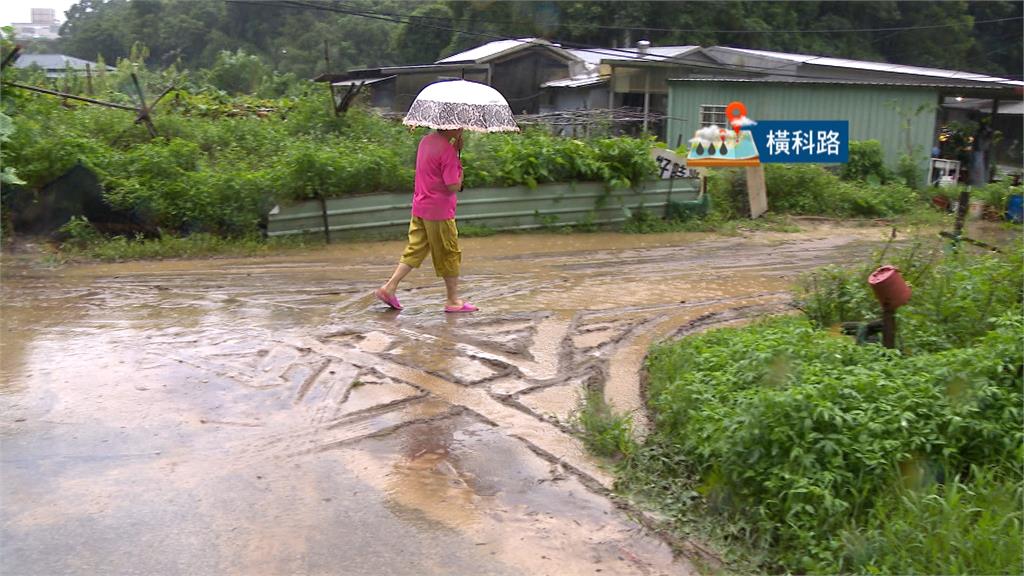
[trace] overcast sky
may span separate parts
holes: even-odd
[[[31,8],[54,8],[57,19],[62,23],[65,19],[64,12],[72,5],[76,3],[76,0],[8,0],[4,1],[0,1],[0,25],[9,25],[15,22],[26,23],[31,21]]]

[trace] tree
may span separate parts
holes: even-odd
[[[769,2],[747,0],[698,2],[588,1],[473,1],[439,0],[418,4],[397,0],[370,0],[227,3],[222,0],[81,0],[69,9],[61,34],[61,50],[91,60],[101,53],[108,63],[127,56],[133,43],[142,42],[150,48],[149,66],[194,69],[212,66],[223,50],[258,56],[271,70],[309,78],[322,71],[339,72],[350,68],[400,64],[421,64],[501,38],[539,37],[554,41],[600,47],[634,46],[639,39],[649,40],[655,45],[724,45],[969,70],[1020,77],[1022,64],[1021,2],[1016,0],[966,1],[898,1],[894,0]],[[330,61],[330,71],[324,63],[325,40]]]
[[[112,62],[127,55],[132,42],[126,34],[129,15],[129,3],[125,0],[81,0],[76,4],[71,6],[66,13],[67,19],[62,25],[60,31],[62,49],[65,53],[85,59],[94,60],[101,54],[105,60]]]
[[[969,64],[968,55],[975,49],[974,18],[967,12],[967,3],[962,1],[936,2],[912,2],[900,1],[898,5],[901,17],[899,25],[920,27],[940,25],[949,25],[941,29],[929,28],[902,31],[881,41],[883,53],[889,61],[909,65],[966,70]]]
[[[402,25],[397,29],[392,52],[396,60],[405,64],[425,64],[435,62],[452,40],[452,32],[443,28],[451,29],[453,25],[453,15],[448,6],[436,3],[423,5],[412,12],[408,23]]]
[[[253,93],[259,88],[268,74],[268,69],[257,56],[245,53],[241,48],[236,52],[222,51],[214,64],[208,71],[206,78],[208,82],[220,89],[236,94]]]

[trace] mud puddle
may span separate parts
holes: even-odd
[[[692,574],[696,569],[611,503],[611,475],[587,455],[571,428],[583,389],[602,390],[613,407],[642,419],[639,371],[648,345],[699,319],[721,314],[723,323],[785,310],[787,288],[796,275],[818,265],[867,257],[884,239],[888,229],[831,229],[719,239],[703,235],[517,235],[466,239],[463,286],[481,313],[458,316],[441,313],[442,288],[428,268],[412,274],[400,293],[405,311],[384,310],[369,294],[390,272],[401,243],[367,243],[270,258],[77,266],[47,271],[5,262],[0,305],[0,496],[5,504],[0,531],[0,572],[23,574],[83,573],[238,574],[593,574]]]

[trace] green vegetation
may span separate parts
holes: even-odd
[[[697,528],[757,565],[757,572],[987,574],[1019,572],[1024,556],[1022,501],[1024,452],[1022,301],[1024,297],[1024,253],[998,255],[961,252],[950,255],[916,246],[885,259],[898,264],[915,291],[910,303],[899,310],[900,350],[862,345],[829,329],[837,321],[877,318],[879,311],[865,284],[866,273],[885,257],[853,271],[829,267],[804,279],[797,298],[807,317],[777,317],[748,327],[717,330],[653,348],[648,359],[649,399],[656,428],[642,446],[619,450],[629,456],[619,464],[620,488],[670,515],[683,529]]]
[[[167,235],[155,238],[117,236],[110,238],[100,237],[97,232],[84,232],[80,223],[75,226],[79,231],[60,245],[60,261],[85,259],[105,261],[120,261],[142,259],[164,259],[218,256],[251,256],[270,253],[283,249],[299,249],[323,244],[321,240],[300,236],[265,238],[254,236],[225,238],[203,233],[199,233],[184,237]]]
[[[126,0],[80,0],[70,8],[57,45],[39,48],[92,60],[99,54],[109,63],[129,56],[134,45],[142,41],[150,47],[144,61],[150,67],[211,68],[224,51],[237,54],[239,49],[258,58],[269,69],[308,78],[325,71],[336,72],[352,68],[428,63],[479,44],[489,36],[518,38],[537,37],[592,46],[627,46],[643,36],[657,46],[690,44],[736,46],[992,73],[1012,77],[1021,71],[1020,21],[1021,3],[1008,0],[977,2],[802,2],[780,3],[715,1],[704,4],[701,10],[666,10],[663,3],[562,1],[546,2],[469,2],[450,0],[416,3],[393,0],[354,0],[346,3],[270,2],[235,3],[206,0],[148,0],[137,4]],[[807,30],[803,33],[770,33],[783,30]]]
[[[21,93],[3,103],[14,120],[3,166],[13,165],[30,188],[39,188],[80,162],[99,176],[108,203],[132,215],[148,229],[170,234],[205,233],[223,237],[246,237],[258,233],[260,221],[275,203],[382,191],[411,190],[416,146],[425,130],[410,130],[398,123],[356,106],[340,117],[333,114],[328,92],[309,85],[290,96],[274,99],[227,95],[199,85],[170,92],[158,107],[153,119],[160,137],[153,138],[124,111],[67,103],[48,96]],[[603,180],[611,187],[628,187],[654,173],[655,166],[648,153],[652,140],[628,138],[563,139],[535,129],[521,134],[466,135],[466,186],[536,185],[552,181]],[[96,84],[111,100],[124,95],[114,90],[132,69],[128,65]],[[143,74],[154,85],[164,78]]]
[[[840,174],[844,180],[856,180],[879,184],[884,183],[892,179],[892,175],[884,163],[884,154],[881,142],[873,140],[865,141],[850,141],[849,146],[849,155],[848,162],[841,167]]]
[[[636,445],[632,439],[632,423],[628,417],[613,414],[601,391],[588,388],[575,419],[575,423],[582,436],[585,445],[592,452],[603,457],[614,458],[630,457],[634,454]]]

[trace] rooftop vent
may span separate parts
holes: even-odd
[[[646,54],[651,45],[650,41],[645,40],[641,40],[637,42],[637,51],[642,54]]]

